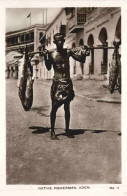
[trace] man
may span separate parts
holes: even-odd
[[[86,46],[81,47],[77,49],[67,49],[63,48],[63,45],[65,41],[63,35],[59,33],[58,33],[54,35],[54,43],[56,44],[56,48],[52,51],[45,50],[44,53],[44,57],[46,68],[50,71],[53,65],[54,73],[53,82],[51,88],[51,93],[52,107],[50,116],[51,126],[51,139],[55,140],[58,139],[55,133],[54,126],[55,128],[56,113],[59,107],[64,104],[65,116],[65,122],[66,128],[65,130],[66,134],[69,138],[74,137],[74,136],[70,134],[69,128],[70,118],[70,103],[73,99],[75,95],[74,93],[72,81],[70,77],[70,72],[69,57],[71,57],[78,61],[82,63],[85,63],[86,56],[90,54]]]

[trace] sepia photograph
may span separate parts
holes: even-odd
[[[126,110],[127,106],[127,69],[126,65],[127,57],[126,53],[127,49],[126,43],[127,25],[127,5],[126,0],[78,0],[46,0],[21,0],[0,0],[0,56],[1,60],[0,83],[0,135],[0,196],[55,196],[59,195],[88,196],[127,196],[127,158],[126,154],[127,150],[127,114]]]
[[[103,7],[99,6],[95,7],[84,6],[78,7],[69,6],[67,7],[11,8],[6,8],[5,13],[5,69],[6,91],[6,185],[67,185],[68,189],[71,185],[104,184],[121,184],[122,182],[121,133],[121,75],[121,61],[122,57],[121,48],[122,43],[121,28],[121,6]]]

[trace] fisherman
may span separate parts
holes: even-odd
[[[55,134],[55,129],[54,131],[56,117],[56,113],[58,109],[61,105],[64,105],[65,115],[65,122],[66,130],[65,128],[66,136],[70,138],[74,137],[70,132],[69,128],[70,120],[70,103],[73,99],[75,97],[75,93],[74,93],[72,81],[70,77],[70,72],[69,57],[71,57],[77,61],[82,62],[80,63],[85,63],[86,56],[90,55],[89,54],[89,50],[86,46],[82,46],[76,49],[71,49],[63,48],[64,43],[65,41],[64,36],[60,33],[58,33],[54,35],[54,42],[56,45],[56,49],[49,51],[45,49],[44,52],[44,58],[46,67],[49,72],[53,66],[54,71],[54,75],[51,88],[51,93],[52,107],[50,115],[51,129],[51,139],[54,140],[58,140],[58,138]]]

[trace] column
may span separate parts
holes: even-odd
[[[36,56],[31,60],[31,64],[33,67],[33,78],[36,79],[38,78],[38,68],[39,58],[40,57]]]
[[[103,50],[101,49],[94,49],[94,74],[96,75],[100,75],[101,73],[101,64],[103,61]],[[95,39],[94,44],[95,42],[94,47],[98,46],[97,47],[99,46],[97,45],[102,45],[102,44],[98,39],[98,37],[95,37]]]

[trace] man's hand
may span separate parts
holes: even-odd
[[[82,55],[83,54],[87,56],[91,55],[90,54],[90,51],[88,47],[85,45],[83,46],[81,46],[82,51]]]
[[[48,50],[46,48],[43,52],[44,57],[45,56],[48,55]]]

